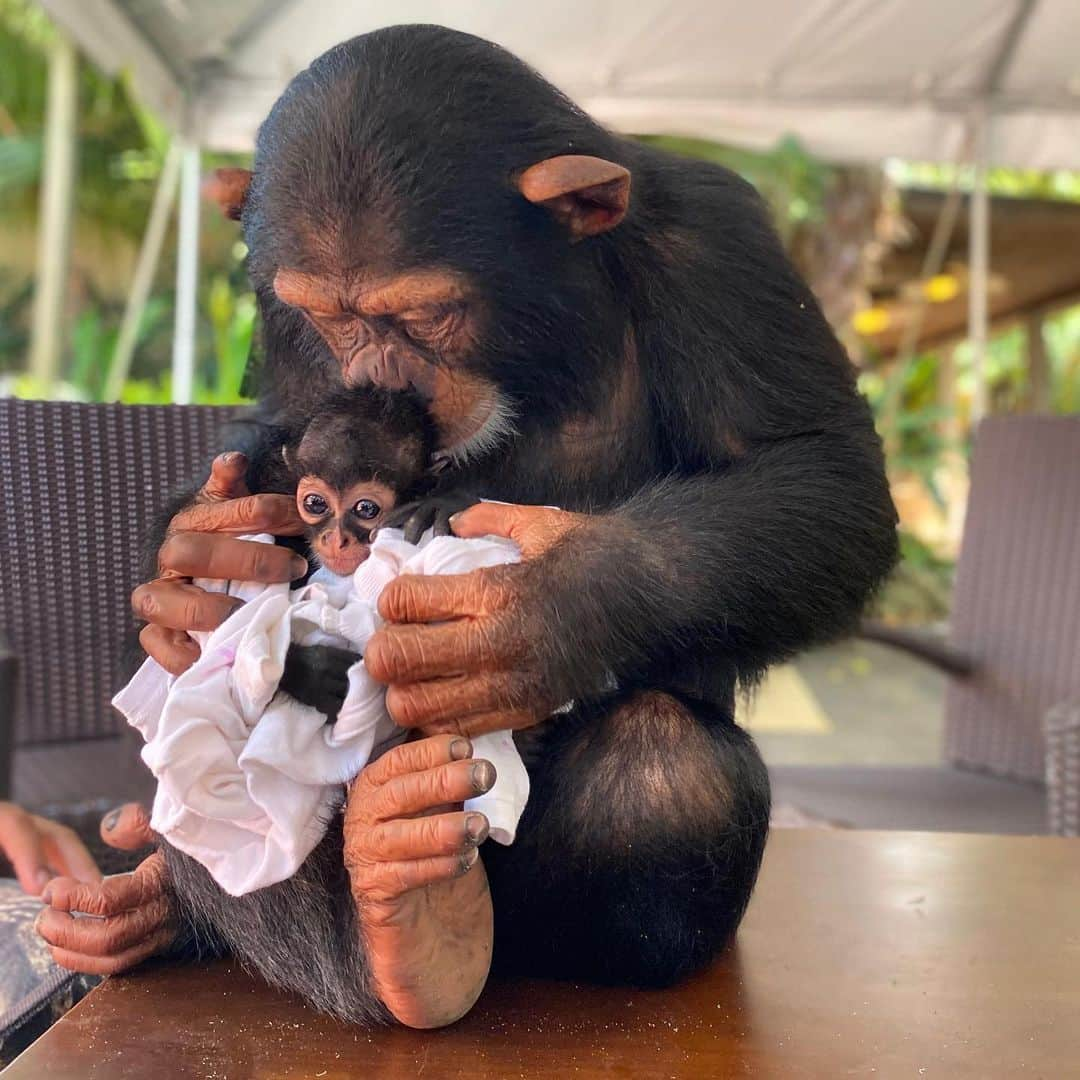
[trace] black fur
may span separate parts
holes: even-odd
[[[600,516],[542,564],[545,631],[536,638],[558,697],[582,704],[524,737],[534,792],[514,847],[486,852],[496,907],[498,963],[504,968],[653,984],[668,982],[707,961],[736,928],[754,884],[767,832],[769,783],[754,744],[730,720],[736,680],[754,681],[769,664],[847,630],[896,557],[895,518],[870,413],[856,391],[852,369],[812,295],[786,258],[759,196],[723,167],[678,159],[606,132],[517,59],[484,41],[440,28],[410,26],[378,31],[332,49],[292,82],[259,132],[254,180],[242,217],[265,332],[265,396],[244,448],[255,457],[251,482],[260,486],[290,415],[306,415],[340,370],[312,326],[275,298],[271,284],[278,267],[395,270],[431,265],[458,270],[481,283],[488,312],[483,340],[466,364],[498,386],[515,412],[516,437],[454,478],[491,498],[558,505]],[[178,885],[186,903],[268,976],[345,1017],[374,1014],[359,961],[348,960],[331,988],[319,981],[356,942],[335,890],[312,889],[305,875],[275,888],[278,921],[250,914],[258,899],[229,908],[187,875]],[[572,245],[558,221],[517,194],[512,178],[535,161],[565,153],[597,155],[627,166],[633,177],[628,217],[612,232]],[[310,919],[318,932],[295,945],[281,931]],[[600,692],[612,672],[622,688],[614,699]]]

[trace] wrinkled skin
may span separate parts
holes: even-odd
[[[38,918],[37,930],[48,944],[54,961],[66,967],[96,975],[110,975],[124,971],[153,955],[166,951],[176,936],[176,924],[164,886],[165,876],[163,855],[155,851],[132,872],[94,881],[81,881],[67,875],[48,882],[41,896],[45,907]],[[104,818],[100,835],[108,845],[133,852],[155,842],[145,810],[135,804],[129,804]],[[93,919],[75,919],[76,912],[97,917]]]
[[[441,1026],[465,1014],[485,984],[491,957],[491,900],[478,850],[489,829],[485,816],[461,812],[461,802],[491,787],[495,778],[491,763],[454,760],[472,755],[466,735],[532,726],[553,707],[539,691],[543,681],[521,606],[531,572],[530,565],[586,520],[579,515],[543,508],[483,503],[454,515],[453,530],[461,537],[503,535],[521,546],[524,563],[453,576],[399,578],[383,591],[379,611],[391,624],[372,638],[365,655],[369,671],[388,685],[387,706],[397,723],[429,736],[395,749],[361,772],[350,789],[345,826],[345,855],[372,971],[383,1002],[398,1020],[413,1027]],[[233,539],[230,534],[267,529],[292,535],[301,525],[293,500],[274,495],[249,496],[243,481],[243,455],[218,457],[196,504],[175,517],[159,557],[160,578],[134,592],[133,604],[140,617],[156,619],[142,632],[143,647],[170,671],[181,672],[198,654],[179,626],[210,628],[233,611],[234,602],[195,588],[188,579],[196,575],[274,582],[297,577],[301,560],[285,549]],[[176,936],[176,922],[167,896],[163,858],[155,852],[132,873],[91,885],[61,877],[47,886],[39,929],[59,964],[97,974],[114,974],[169,948]],[[132,806],[106,839],[133,849],[153,840],[144,812]],[[73,919],[74,911],[97,915],[99,920]]]

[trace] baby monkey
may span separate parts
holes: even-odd
[[[336,576],[351,576],[368,556],[373,535],[378,528],[401,527],[407,541],[415,543],[429,527],[439,536],[450,533],[449,517],[477,500],[457,490],[439,490],[441,461],[433,463],[436,431],[421,401],[413,393],[365,387],[337,390],[321,402],[298,435],[283,446],[282,457],[296,485],[297,510],[305,523],[310,556]],[[334,720],[347,691],[347,670],[358,657],[347,650],[330,646],[294,646],[290,646],[279,688]]]

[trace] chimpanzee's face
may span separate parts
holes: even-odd
[[[438,429],[442,447],[457,448],[475,438],[499,412],[499,392],[494,385],[464,366],[475,345],[484,316],[478,294],[459,272],[429,270],[377,275],[354,271],[349,273],[316,273],[282,267],[273,278],[274,292],[280,301],[300,311],[323,340],[338,363],[344,385],[354,387],[373,384],[389,390],[414,390],[425,400]]]

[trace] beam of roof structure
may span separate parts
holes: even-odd
[[[129,66],[148,101],[209,148],[249,149],[258,125],[289,78],[324,50],[345,38],[392,23],[433,22],[480,34],[518,53],[603,121],[623,131],[696,135],[754,148],[769,147],[785,134],[795,134],[815,154],[834,160],[878,160],[891,155],[926,160],[955,160],[973,105],[990,96],[995,117],[992,153],[995,162],[1035,168],[1080,167],[1080,8],[1076,0],[874,0],[754,0],[640,0],[632,6],[611,0],[551,0],[542,6],[495,0],[469,4],[434,0],[231,0],[44,0],[47,10],[108,71]]]

